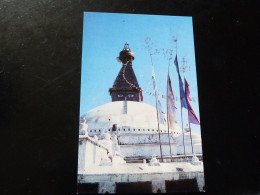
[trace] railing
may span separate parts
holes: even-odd
[[[190,162],[192,158],[192,155],[185,155],[187,156],[182,155],[178,155],[176,156],[171,157],[169,156],[164,156],[163,158],[159,157],[157,157],[158,161],[161,162]],[[125,157],[124,160],[128,163],[143,163],[143,159],[145,159],[147,163],[150,162],[151,158],[150,156],[150,158],[146,157]],[[196,154],[196,155],[200,161],[203,161],[203,155],[201,154]]]

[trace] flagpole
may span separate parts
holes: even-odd
[[[171,146],[170,139],[169,126],[169,122],[168,107],[168,89],[169,75],[169,68],[170,64],[169,62],[168,70],[168,74],[167,89],[167,100],[166,98],[167,102],[166,100],[167,106],[166,105],[167,109],[167,121],[168,131],[169,145],[171,160],[172,163],[172,157]]]
[[[160,152],[161,158],[163,161],[162,152],[161,142],[160,131],[159,119],[158,110],[158,102],[157,104],[158,99],[158,95],[156,91],[156,88],[155,91],[155,95],[156,103],[157,117],[158,128],[159,134],[159,138]],[[151,57],[152,67],[153,69],[153,66],[152,57],[150,56]],[[154,79],[155,81],[155,78]]]
[[[191,133],[190,122],[190,120],[189,122],[189,127],[190,135],[191,143],[192,151],[192,155],[194,153],[193,150],[193,146]],[[189,120],[189,116],[188,115],[188,120]],[[189,111],[188,110],[188,112],[189,112]]]
[[[184,153],[185,158],[186,156],[185,148],[184,137],[183,124],[182,110],[182,106],[181,108],[181,114],[182,128],[183,139]]]
[[[157,117],[158,129],[159,133],[159,137],[160,149],[161,158],[163,161],[162,153],[161,142],[160,133],[159,120],[158,110],[157,99],[157,93],[156,95],[156,103]]]
[[[158,95],[156,91],[156,89],[154,85],[155,91],[156,106],[157,116],[157,120],[158,126],[159,136],[160,152],[161,158],[163,161],[162,154],[161,142],[160,133],[159,119],[158,110],[158,104],[157,106],[158,102],[157,104]],[[153,64],[152,57],[151,48],[149,44],[150,39],[148,37],[145,41],[147,45],[148,53],[149,53],[152,66],[152,70],[153,68]],[[155,83],[155,77],[153,82]],[[153,74],[152,78],[154,76]]]
[[[190,136],[192,151],[192,156],[194,152],[193,151],[193,145],[191,133],[190,123],[189,116],[189,109],[187,112],[188,116],[189,128]],[[185,95],[187,99],[187,104],[189,100],[188,99],[186,91],[186,87],[185,88]],[[186,82],[185,81],[185,86],[186,86]],[[185,77],[184,76],[184,78],[185,78]]]
[[[182,108],[182,100],[180,99],[181,105],[181,114],[182,128],[183,139],[184,153],[185,158],[186,156],[185,147],[184,138],[183,123]],[[177,38],[175,38],[174,41],[176,44],[176,57],[177,55]],[[180,90],[180,98],[181,98],[181,88]],[[180,84],[179,87],[180,89]]]
[[[192,154],[194,153],[193,150],[193,146],[191,132],[190,123],[189,114],[189,110],[187,110],[188,118],[189,126],[190,138],[191,142]],[[188,69],[190,67],[186,66],[185,65],[185,61],[186,63],[185,57],[183,57],[183,61],[181,62],[183,62],[182,67],[183,65],[182,69],[183,67],[183,76],[185,80],[185,76],[186,68]],[[189,100],[187,96],[186,85],[186,81],[185,84],[185,95],[187,102],[188,105],[190,103],[188,102]]]
[[[192,120],[192,123],[196,124],[199,124],[199,122],[189,102],[188,101],[188,97],[190,93],[189,86],[189,85],[186,79],[184,77],[185,81],[185,95],[187,100],[188,108],[188,119],[189,123],[190,137],[192,150],[192,154],[194,154],[192,139],[190,124],[191,123],[190,116],[189,114],[192,114],[193,118],[194,116],[196,120],[196,123],[194,123]],[[188,95],[187,92],[187,91],[189,91]]]

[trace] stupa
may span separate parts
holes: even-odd
[[[178,142],[176,138],[180,136],[182,132],[180,126],[176,123],[174,129],[170,129],[170,132],[168,136],[168,129],[167,125],[160,125],[158,130],[157,113],[156,108],[143,102],[140,87],[133,68],[134,53],[130,49],[128,43],[126,43],[123,49],[120,53],[119,58],[122,63],[122,66],[114,82],[113,86],[109,90],[112,102],[102,105],[91,110],[81,117],[85,118],[88,125],[88,133],[90,137],[98,136],[100,139],[100,135],[104,132],[108,132],[117,136],[119,146],[120,146],[122,154],[128,159],[133,158],[142,160],[144,158],[150,158],[154,153],[157,157],[161,157],[159,143],[161,140],[162,156],[170,156],[169,137],[170,137],[172,155],[177,155],[177,149],[182,144]],[[163,120],[167,121],[167,117],[165,115]],[[159,130],[160,132],[160,140],[159,137]]]
[[[165,192],[169,191],[171,183],[175,185],[184,185],[175,183],[180,180],[186,182],[185,189],[194,187],[198,191],[203,191],[204,181],[203,164],[199,162],[202,156],[200,136],[192,132],[192,137],[196,146],[196,156],[192,155],[187,156],[183,155],[183,146],[189,147],[190,139],[188,132],[185,133],[183,142],[182,130],[178,124],[168,130],[168,126],[160,124],[158,129],[157,114],[157,108],[143,102],[142,91],[135,74],[134,70],[133,61],[135,58],[134,54],[130,49],[127,42],[118,57],[121,62],[122,66],[109,92],[112,101],[91,110],[81,116],[79,144],[78,183],[82,186],[82,191],[88,192],[95,188],[94,193],[120,193],[127,189],[130,193],[133,185],[138,186],[147,187],[147,192]],[[167,124],[167,117],[164,115],[165,124]]]

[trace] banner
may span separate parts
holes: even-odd
[[[174,129],[175,124],[176,110],[175,103],[175,99],[172,89],[170,77],[168,72],[167,90],[167,108],[168,114],[167,112],[168,116],[168,124],[170,129]]]
[[[153,66],[152,69],[152,73],[153,85],[155,93],[156,102],[157,106],[158,118],[158,122],[161,124],[165,125],[166,123],[166,122],[163,115],[162,108],[159,98],[158,93],[156,82],[154,70]]]
[[[183,107],[187,109],[188,109],[188,107],[186,98],[183,88],[184,90],[183,85],[183,84],[179,71],[179,67],[178,65],[177,54],[174,61],[174,63],[176,67],[179,78],[179,85],[180,93],[181,103],[181,107]]]
[[[193,109],[190,104],[189,101],[187,101],[188,107],[188,114],[189,122],[195,124],[200,125],[200,123],[196,115],[193,110]],[[189,99],[189,96],[190,92],[189,85],[186,79],[184,77],[185,83],[185,92],[187,99]]]

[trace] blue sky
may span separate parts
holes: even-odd
[[[153,61],[159,94],[166,94],[168,67],[169,61],[164,56],[162,51],[168,49],[173,49],[173,59],[176,54],[175,44],[172,37],[178,37],[178,51],[179,66],[182,65],[182,59],[184,56],[190,69],[185,76],[190,85],[191,97],[198,98],[194,44],[193,32],[192,17],[169,16],[150,15],[128,14],[100,13],[96,12],[84,12],[83,39],[82,64],[80,111],[80,116],[88,111],[98,106],[112,101],[108,91],[112,86],[114,81],[122,66],[116,59],[119,55],[119,52],[123,49],[125,42],[128,42],[131,50],[135,53],[135,59],[133,62],[133,68],[140,86],[143,90],[153,92],[152,75],[152,67],[149,53],[145,47],[145,41],[148,36],[151,40],[153,50],[158,49],[160,53],[153,55]],[[179,84],[176,69],[173,65],[172,59],[170,67],[170,75],[172,82],[173,94],[179,98]],[[144,101],[142,102],[155,106],[155,97],[147,94],[143,93]],[[177,112],[176,119],[181,126],[180,101],[176,101]],[[199,108],[197,98],[191,104],[199,119]],[[188,123],[187,115],[187,111],[183,108],[183,115],[184,127]],[[193,131],[200,134],[200,126],[190,124]],[[164,112],[166,112],[166,100],[161,98],[161,102]]]

